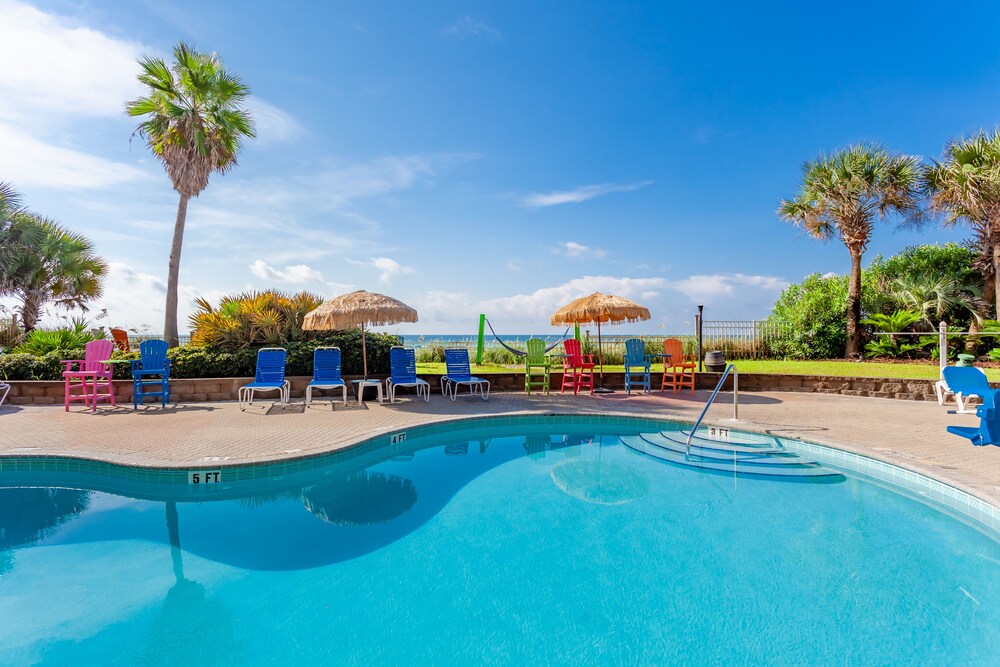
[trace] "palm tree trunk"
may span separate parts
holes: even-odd
[[[992,248],[994,273],[994,295],[997,319],[1000,319],[1000,279],[996,279],[1000,276],[1000,251],[1000,243],[997,239],[998,234],[993,233]]]
[[[848,288],[847,329],[847,337],[846,356],[849,358],[860,354],[860,339],[859,324],[861,317],[861,267],[862,251],[851,248],[850,252],[851,256],[851,269]]]
[[[189,197],[182,194],[179,201],[177,211],[168,269],[167,291],[165,309],[164,337],[170,348],[179,345],[177,316],[178,304],[179,265],[181,254],[186,213]]]
[[[22,300],[21,315],[21,319],[25,334],[29,333],[36,328],[41,314],[41,303],[33,294],[29,293],[24,295]]]

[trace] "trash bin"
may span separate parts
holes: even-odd
[[[967,354],[958,354],[958,360],[955,365],[959,367],[970,367],[974,365],[975,355]]]
[[[710,372],[722,372],[725,370],[726,366],[725,354],[720,351],[710,351],[705,354],[704,362],[706,370]]]

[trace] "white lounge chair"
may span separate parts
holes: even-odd
[[[975,407],[971,406],[968,401],[973,397],[983,398],[991,389],[985,374],[979,367],[969,367],[949,366],[942,369],[941,374],[941,379],[935,383],[935,389],[939,405],[944,405],[947,395],[953,395],[957,406],[957,414],[976,413]]]

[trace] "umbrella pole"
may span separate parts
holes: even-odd
[[[364,323],[361,323],[362,344],[363,366],[363,376],[364,380],[367,380],[367,363],[366,346],[365,331],[365,327]]]
[[[594,390],[594,393],[606,394],[609,393],[614,393],[614,390],[605,388],[603,384],[603,356],[601,332],[601,323],[599,317],[597,323],[598,340],[600,371],[600,386]]]

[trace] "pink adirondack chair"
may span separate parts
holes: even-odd
[[[65,384],[65,410],[69,411],[70,401],[83,401],[95,411],[98,400],[110,400],[112,406],[115,406],[115,398],[112,380],[112,366],[108,363],[114,348],[114,342],[107,340],[93,340],[85,345],[85,360],[63,360],[67,367],[63,373]],[[80,389],[79,393],[74,393],[73,389]],[[76,363],[76,369],[72,368]],[[107,390],[103,394],[102,389]]]

